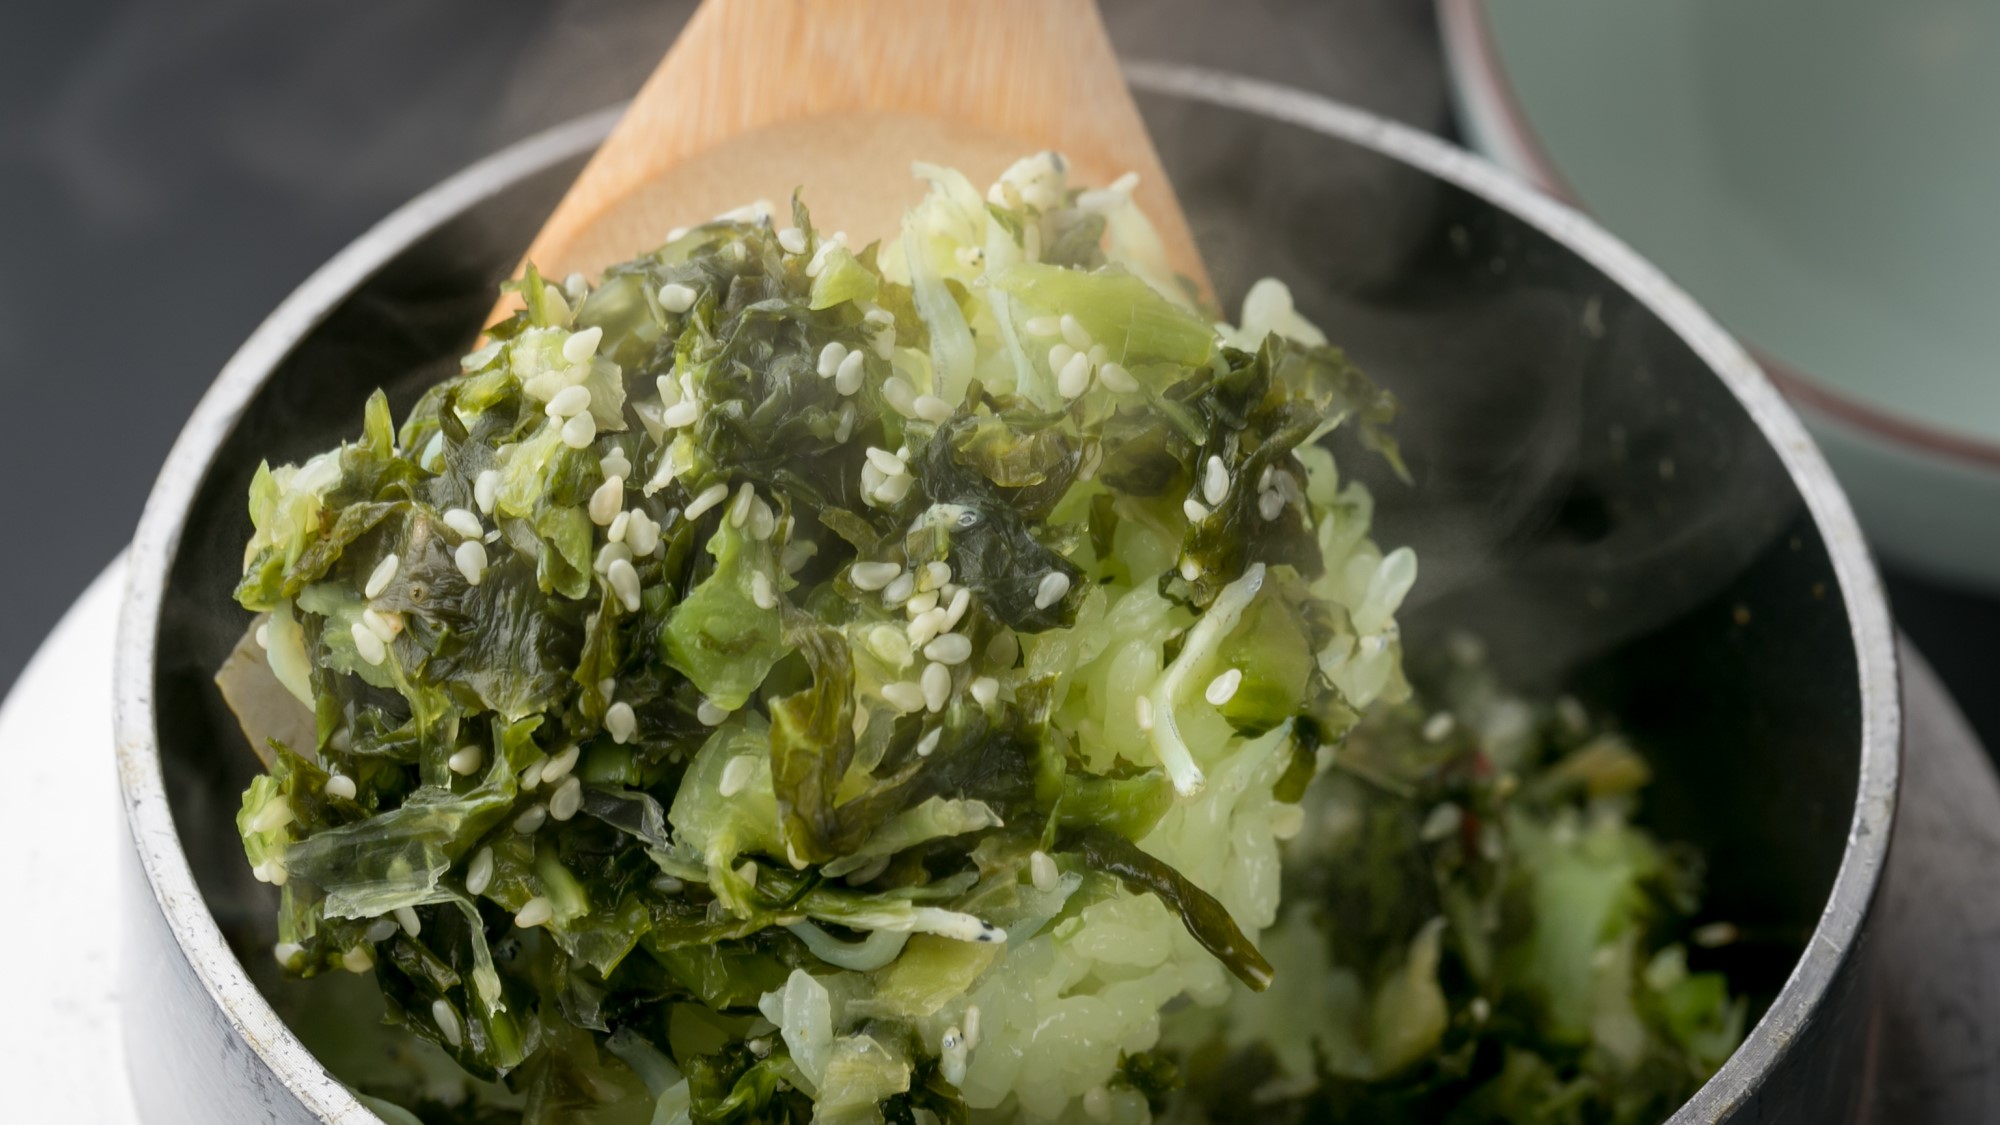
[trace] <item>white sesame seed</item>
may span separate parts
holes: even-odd
[[[1062,314],[1059,323],[1059,328],[1064,341],[1077,351],[1086,352],[1093,346],[1093,340],[1089,332],[1070,314]]]
[[[442,521],[448,528],[467,538],[480,538],[484,533],[484,528],[478,516],[469,510],[462,508],[452,508],[445,511],[442,516]]]
[[[688,286],[676,283],[670,283],[660,287],[658,294],[659,304],[670,313],[684,313],[693,306],[697,296],[696,291]]]
[[[621,510],[615,515],[607,529],[606,534],[607,541],[613,543],[623,543],[630,528],[630,511]]]
[[[779,599],[773,584],[768,576],[761,571],[753,573],[751,581],[752,600],[757,607],[766,610],[773,610],[777,608]]]
[[[473,586],[479,586],[488,565],[488,557],[484,543],[477,539],[469,539],[462,542],[454,549],[453,556],[455,564],[468,583]]]
[[[1203,480],[1203,495],[1208,504],[1212,507],[1220,505],[1227,497],[1230,485],[1230,475],[1225,465],[1219,456],[1211,455],[1208,459]]]
[[[466,890],[470,895],[477,896],[484,894],[490,885],[494,872],[494,854],[490,846],[485,846],[476,853],[468,868],[466,879]]]
[[[952,417],[953,409],[947,401],[937,395],[926,394],[917,397],[911,406],[916,417],[934,423],[943,423]]]
[[[909,492],[914,482],[914,477],[908,474],[901,474],[886,479],[875,489],[875,496],[878,501],[885,504],[894,504],[900,502]]]
[[[258,623],[253,635],[255,642],[259,648],[269,649],[269,621]]]
[[[580,746],[572,745],[549,759],[542,769],[541,780],[547,784],[555,784],[570,774],[580,757]]]
[[[796,255],[804,253],[808,245],[805,232],[797,228],[787,228],[778,233],[777,240],[786,253]]]
[[[817,358],[816,373],[823,378],[830,378],[834,376],[848,353],[846,345],[838,341],[831,341],[822,348]]]
[[[616,559],[608,567],[606,577],[613,591],[628,612],[638,612],[642,604],[640,579],[633,565],[626,559]]]
[[[474,479],[474,497],[476,505],[482,513],[490,515],[494,509],[500,477],[498,470],[489,469],[481,471]]]
[[[303,946],[297,943],[289,942],[281,942],[273,944],[272,951],[273,957],[280,966],[288,969],[293,968],[303,953]]]
[[[1099,367],[1106,362],[1109,353],[1103,344],[1094,344],[1088,350],[1087,354],[1093,367]]]
[[[559,822],[565,822],[574,817],[582,806],[581,779],[572,775],[559,786],[549,800],[548,808],[550,817]]]
[[[833,435],[836,442],[844,444],[852,435],[856,414],[853,403],[849,402],[842,405]]]
[[[352,733],[350,727],[342,726],[334,731],[329,738],[329,746],[335,750],[344,753],[351,751],[352,747]]]
[[[997,679],[990,677],[979,677],[970,682],[969,690],[974,699],[983,707],[990,707],[997,701],[999,686]]]
[[[1116,393],[1125,394],[1135,393],[1140,390],[1140,385],[1125,367],[1115,362],[1105,362],[1098,369],[1099,379],[1106,388]]]
[[[1153,713],[1151,701],[1148,696],[1142,694],[1135,697],[1135,718],[1138,729],[1142,732],[1150,732],[1153,728]]]
[[[352,778],[339,774],[332,774],[324,784],[323,790],[327,796],[347,800],[354,800],[357,794],[356,784]]]
[[[941,711],[949,698],[951,687],[951,677],[949,669],[944,665],[932,662],[926,666],[921,676],[920,682],[927,710],[933,713]]]
[[[912,416],[916,392],[910,383],[900,375],[892,375],[882,383],[882,393],[884,398],[893,409],[906,416]]]
[[[901,573],[883,587],[883,598],[885,606],[893,609],[908,602],[914,592],[915,584],[915,576],[908,573]]]
[[[621,510],[624,498],[624,479],[617,476],[612,476],[603,481],[593,492],[588,502],[587,511],[592,522],[601,527],[608,527],[617,517]]]
[[[936,750],[941,741],[942,728],[934,728],[922,737],[915,747],[915,753],[920,758],[926,758]]]
[[[742,754],[731,758],[725,765],[719,779],[718,786],[718,793],[725,798],[736,796],[747,785],[755,766],[755,759],[752,755]]]
[[[880,470],[886,477],[908,472],[908,467],[904,461],[893,453],[878,447],[870,446],[864,451],[868,461]]]
[[[1190,497],[1183,501],[1183,510],[1186,517],[1191,523],[1198,523],[1208,518],[1211,513],[1209,509],[1198,500]]]
[[[407,935],[414,938],[420,936],[422,927],[420,920],[411,906],[398,906],[394,911],[394,917],[399,925]]]
[[[1081,1105],[1086,1115],[1092,1120],[1103,1121],[1110,1119],[1113,1108],[1108,1088],[1099,1084],[1084,1092],[1081,1099]]]
[[[1283,513],[1285,506],[1283,498],[1279,493],[1273,490],[1260,491],[1258,502],[1258,510],[1262,519],[1266,521],[1274,521]]]
[[[849,570],[849,579],[857,589],[870,592],[880,590],[903,575],[902,569],[897,563],[876,561],[862,561],[852,564]]]
[[[1188,557],[1179,564],[1179,572],[1184,579],[1189,582],[1197,581],[1203,575],[1203,569],[1197,560]]]
[[[547,809],[545,805],[537,803],[522,813],[513,822],[513,830],[518,834],[529,835],[539,830],[547,821]]]
[[[553,918],[554,911],[552,902],[547,897],[537,896],[530,899],[514,916],[514,922],[517,927],[525,929],[542,926]]]
[[[572,312],[561,290],[553,284],[545,284],[543,288],[543,301],[556,314],[559,321],[566,324],[570,319]]]
[[[1267,822],[1273,837],[1279,840],[1289,840],[1295,838],[1303,828],[1305,820],[1304,812],[1297,804],[1280,804],[1270,811]]]
[[[750,505],[755,496],[754,487],[751,482],[745,481],[740,485],[727,513],[727,521],[732,528],[742,528],[749,515]]]
[[[391,642],[401,630],[401,619],[399,614],[384,614],[371,607],[364,610],[361,616],[362,623],[379,639],[385,643]]]
[[[1038,587],[1035,602],[1036,609],[1046,609],[1060,602],[1070,590],[1071,580],[1067,574],[1061,571],[1050,571],[1042,579]]]
[[[661,425],[668,430],[683,428],[692,424],[698,420],[700,414],[699,405],[695,400],[684,400],[666,408],[660,416]]]
[[[1025,326],[1027,331],[1032,335],[1044,337],[1052,337],[1058,335],[1061,330],[1060,323],[1056,317],[1048,316],[1038,316],[1029,319]]]
[[[387,647],[379,637],[360,622],[355,622],[351,628],[350,633],[360,658],[371,666],[380,666],[387,659]]]
[[[596,436],[596,425],[594,415],[586,411],[568,419],[561,428],[560,438],[566,446],[575,449],[586,449]]]
[[[707,699],[703,699],[697,707],[696,715],[699,722],[706,726],[718,726],[729,718],[730,712],[720,707]]]
[[[949,564],[940,560],[933,560],[924,564],[923,573],[918,584],[919,589],[925,591],[940,589],[952,580],[953,574]]]
[[[907,713],[922,710],[926,702],[922,685],[908,681],[896,681],[882,686],[880,693],[884,700],[901,712]]]
[[[981,1011],[979,1005],[971,1005],[966,1009],[963,1019],[963,1029],[965,1039],[968,1049],[976,1048],[980,1040]]]
[[[653,554],[660,541],[660,526],[642,509],[632,509],[630,513],[631,518],[623,537],[624,542],[632,551],[635,557],[644,557]]]
[[[943,631],[948,632],[954,630],[963,619],[970,606],[971,596],[970,589],[958,588],[951,598],[943,625]]]
[[[600,549],[593,563],[593,572],[601,575],[607,573],[612,563],[621,559],[628,561],[633,558],[633,553],[628,543],[609,543]]]
[[[684,512],[685,518],[691,521],[697,519],[729,497],[729,487],[723,483],[717,483],[706,488],[689,503]]]
[[[938,634],[942,621],[944,611],[934,608],[918,614],[907,624],[906,631],[909,642],[913,648],[923,648]]]
[[[567,387],[555,394],[546,405],[545,412],[550,418],[567,419],[589,410],[592,396],[590,390],[585,386],[579,384]]]
[[[1433,743],[1441,741],[1450,735],[1456,724],[1455,716],[1449,711],[1440,711],[1430,716],[1422,727],[1421,733],[1424,740]]]
[[[1204,692],[1205,699],[1212,705],[1221,706],[1229,702],[1234,696],[1239,688],[1243,678],[1241,669],[1231,668],[1216,676],[1208,685]]]
[[[1076,349],[1065,343],[1058,343],[1051,347],[1046,356],[1049,369],[1053,373],[1060,373],[1075,357],[1078,353]]]
[[[972,642],[970,638],[960,634],[947,633],[936,638],[924,646],[924,654],[929,659],[945,665],[956,665],[964,662],[972,656]]]
[[[615,697],[617,686],[616,679],[609,677],[599,679],[597,686],[598,692],[608,706]]]
[[[453,752],[447,759],[448,769],[461,776],[469,776],[478,770],[483,762],[483,749],[478,743],[470,743]]]
[[[1053,858],[1045,852],[1038,849],[1030,855],[1030,867],[1031,879],[1036,889],[1045,892],[1055,890],[1060,876],[1059,870]]]
[[[1058,390],[1065,399],[1074,399],[1088,391],[1092,376],[1092,369],[1089,356],[1079,353],[1070,358],[1062,368],[1058,376]]]
[[[599,459],[600,470],[605,477],[616,476],[630,479],[632,468],[630,460],[622,450],[615,448]]]
[[[910,597],[904,605],[907,615],[913,619],[928,613],[937,606],[940,596],[936,590],[925,590]],[[918,578],[919,586],[922,578]]]
[[[397,575],[400,562],[399,556],[392,553],[381,560],[371,573],[363,587],[364,596],[371,600],[380,596]]]
[[[432,436],[417,459],[417,463],[431,472],[441,472],[444,434],[440,432]]]
[[[540,785],[543,771],[548,762],[547,757],[539,757],[523,770],[520,780],[520,787],[524,790],[532,790]]]
[[[839,364],[834,375],[836,392],[841,395],[848,396],[855,394],[862,386],[865,374],[865,356],[860,352],[856,351],[845,356]]]
[[[371,949],[365,945],[357,945],[341,953],[341,966],[350,973],[361,974],[369,972],[374,966],[374,957]]]

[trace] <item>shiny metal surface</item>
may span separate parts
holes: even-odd
[[[1673,1121],[1841,1121],[1859,1104],[1869,976],[1858,951],[1886,852],[1897,792],[1901,722],[1893,641],[1877,582],[1846,504],[1799,424],[1740,348],[1655,271],[1575,213],[1442,142],[1307,94],[1210,72],[1136,64],[1129,72],[1226,300],[1267,270],[1291,280],[1303,307],[1411,404],[1403,430],[1419,487],[1378,486],[1383,540],[1417,543],[1427,571],[1412,636],[1462,623],[1481,627],[1508,668],[1532,681],[1569,683],[1619,713],[1669,763],[1654,798],[1659,826],[1723,857],[1712,878],[1719,907],[1782,935],[1746,973],[1770,1003],[1747,1043]],[[260,454],[279,461],[331,444],[378,382],[401,404],[460,351],[496,281],[609,119],[597,117],[507,152],[411,204],[326,267],[277,311],[223,372],[174,448],[139,529],[121,629],[115,710],[121,776],[136,849],[128,984],[143,1020],[127,1031],[136,1085],[150,1121],[364,1122],[374,1117],[300,1045],[247,974],[270,909],[242,868],[228,817],[249,762],[205,677],[241,628],[227,597],[240,557],[243,488]]]

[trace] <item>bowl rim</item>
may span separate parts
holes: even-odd
[[[1499,159],[1535,186],[1587,214],[1588,207],[1532,123],[1500,51],[1486,0],[1436,0],[1439,28],[1451,81],[1471,116],[1477,117]],[[2000,471],[2000,441],[1942,427],[1879,404],[1808,373],[1760,346],[1747,347],[1773,383],[1795,403],[1839,421],[1895,448],[1991,472]]]
[[[1132,88],[1259,114],[1381,153],[1493,203],[1557,241],[1630,293],[1698,355],[1744,407],[1786,468],[1825,542],[1851,628],[1861,705],[1859,777],[1846,848],[1813,936],[1771,1006],[1724,1065],[1669,1120],[1674,1125],[1716,1120],[1742,1102],[1799,1038],[1853,947],[1881,876],[1894,817],[1900,767],[1902,720],[1893,631],[1880,582],[1848,503],[1799,420],[1747,352],[1660,272],[1576,210],[1481,157],[1415,129],[1295,88],[1182,64],[1128,60],[1124,71]],[[396,210],[319,269],[277,307],[221,370],[174,444],[146,505],[132,545],[114,669],[116,755],[127,820],[149,890],[190,966],[237,1036],[307,1109],[326,1121],[367,1122],[378,1119],[302,1045],[258,991],[225,941],[197,886],[166,801],[153,704],[159,620],[170,570],[191,506],[218,449],[282,359],[358,285],[441,223],[543,166],[589,152],[610,129],[623,107],[612,107],[529,138],[467,168]]]

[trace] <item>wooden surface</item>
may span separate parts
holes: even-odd
[[[908,173],[913,159],[958,167],[982,188],[1021,155],[1052,148],[1072,159],[1072,183],[1102,185],[1131,170],[1140,176],[1135,196],[1157,227],[1175,269],[1206,284],[1198,253],[1119,69],[1093,0],[706,0],[533,243],[527,256],[546,276],[587,275],[658,245],[671,228],[695,224],[757,198],[773,202],[783,220],[793,191],[802,188],[817,228],[846,230],[855,246],[894,234],[900,215],[924,190]]]

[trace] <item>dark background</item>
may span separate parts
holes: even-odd
[[[691,5],[610,0],[360,3],[185,0],[175,3],[86,1],[13,7],[0,41],[0,242],[9,257],[0,277],[0,397],[8,424],[0,443],[0,586],[0,689],[9,684],[69,603],[125,543],[173,437],[216,371],[265,314],[324,260],[408,197],[505,143],[628,96],[663,53]],[[1206,63],[1317,90],[1429,130],[1452,131],[1430,7],[1419,0],[1326,0],[1316,3],[1105,0],[1106,18],[1121,54]],[[2000,693],[1992,692],[1985,639],[2000,628],[2000,603],[1890,573],[1888,586],[1901,624],[1931,658],[1990,746],[2000,741]]]

